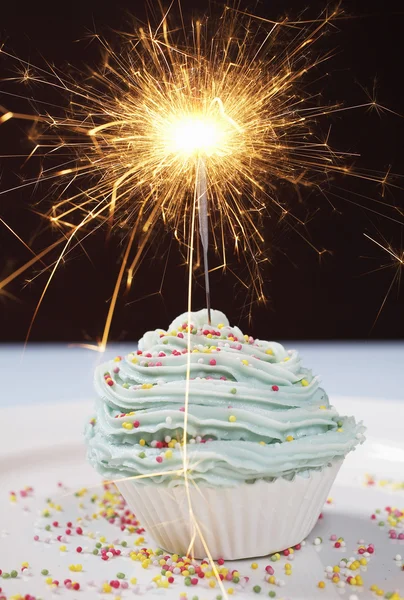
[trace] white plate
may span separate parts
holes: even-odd
[[[60,552],[56,536],[64,531],[65,523],[94,512],[94,506],[90,501],[91,494],[100,492],[100,479],[86,463],[82,437],[83,423],[91,411],[91,403],[79,403],[12,408],[0,410],[0,569],[9,572],[14,569],[20,572],[15,579],[0,579],[1,595],[30,594],[46,598],[65,596],[71,598],[100,598],[100,585],[107,580],[116,579],[117,572],[125,572],[127,581],[135,575],[139,584],[119,593],[122,598],[133,597],[133,592],[146,598],[179,599],[181,591],[187,591],[189,599],[212,600],[220,593],[219,588],[209,589],[206,578],[193,587],[185,587],[180,576],[169,589],[156,589],[149,584],[160,569],[150,567],[146,570],[128,557],[118,557],[106,562],[91,553],[96,541],[76,534],[70,537],[66,552]],[[274,590],[278,599],[354,598],[365,599],[377,597],[368,589],[375,583],[386,592],[398,590],[404,595],[404,574],[400,562],[393,560],[398,553],[404,557],[404,541],[389,539],[389,525],[380,527],[377,522],[386,518],[385,507],[389,505],[404,510],[404,488],[384,481],[391,480],[400,483],[404,481],[404,442],[402,433],[404,412],[403,402],[335,398],[334,403],[342,414],[354,414],[368,426],[367,442],[348,456],[331,493],[332,502],[324,507],[324,515],[302,549],[296,552],[292,565],[292,575],[286,576],[284,571],[285,557],[276,562],[266,559],[257,559],[258,569],[251,569],[251,560],[226,563],[227,568],[238,569],[242,577],[247,576],[250,580],[243,586],[225,582],[225,588],[234,587],[234,598],[267,598],[269,590]],[[356,557],[359,538],[375,545],[375,551],[367,567],[360,568],[364,587],[347,586],[341,590],[325,577],[324,567],[336,565],[342,558]],[[84,531],[106,536],[108,542],[126,539],[130,548],[138,536],[125,534],[103,519],[91,520],[83,525]],[[48,497],[63,506],[63,512],[54,511],[51,520],[39,516]],[[286,582],[283,588],[266,583],[264,567],[269,564],[274,567],[276,576]],[[18,492],[26,486],[34,487],[34,497],[18,498],[16,503],[10,503],[9,491]],[[58,591],[51,591],[40,571],[47,568],[50,575],[62,583]],[[62,582],[67,578],[80,582],[80,592],[65,589]],[[347,547],[336,549],[329,538],[332,533],[344,538]],[[43,526],[57,519],[64,527],[47,533]],[[82,573],[70,573],[68,565],[79,563],[83,565]],[[73,493],[84,486],[91,490],[78,500]],[[366,474],[374,474],[376,483],[371,486],[364,484]],[[383,511],[376,521],[369,517],[378,507]],[[146,533],[144,547],[156,547]],[[31,568],[21,574],[21,565],[26,560]],[[312,543],[317,535],[324,539],[319,547]],[[81,555],[75,551],[78,545],[89,548]],[[316,587],[320,580],[327,582],[324,590]],[[258,595],[252,589],[255,584],[262,587]],[[60,480],[67,487],[62,489],[56,485]],[[36,532],[42,541],[35,542],[33,538]],[[93,580],[97,587],[88,586]],[[81,501],[85,509],[78,508]]]

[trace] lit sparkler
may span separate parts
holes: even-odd
[[[59,258],[48,266],[49,276],[34,316],[60,263],[83,239],[105,222],[111,230],[129,230],[99,349],[105,348],[118,295],[124,284],[130,286],[146,250],[156,237],[159,223],[164,223],[189,250],[191,212],[195,201],[198,207],[208,309],[210,305],[208,269],[208,229],[224,269],[227,264],[226,247],[231,239],[236,254],[245,257],[249,276],[241,282],[258,300],[265,301],[260,269],[265,247],[261,225],[264,214],[275,209],[280,218],[287,216],[293,229],[301,223],[285,206],[277,191],[283,181],[296,186],[312,186],[332,172],[350,173],[337,152],[315,134],[316,118],[342,108],[318,106],[318,98],[303,92],[304,76],[329,56],[311,56],[310,49],[326,31],[337,11],[326,11],[320,19],[310,22],[270,22],[226,8],[219,21],[206,19],[192,23],[190,29],[170,29],[169,15],[165,14],[157,27],[140,28],[126,39],[126,48],[117,53],[105,41],[100,39],[106,57],[101,69],[91,74],[83,85],[63,76],[52,67],[48,72],[23,63],[24,81],[39,82],[70,96],[69,108],[63,117],[53,117],[47,110],[31,116],[4,111],[0,123],[16,117],[35,121],[30,135],[36,144],[29,156],[40,154],[52,159],[50,166],[41,174],[40,181],[60,184],[45,218],[64,235],[52,245],[61,247]],[[35,257],[0,282],[0,290],[35,263]],[[51,246],[39,252],[36,259],[42,259],[53,250]]]

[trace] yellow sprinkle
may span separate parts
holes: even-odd
[[[231,422],[236,422],[237,418],[236,420],[236,416],[232,415],[230,415],[228,419],[230,423]]]
[[[290,360],[290,357],[286,357],[284,360],[284,362],[286,362]]]
[[[121,360],[121,358],[122,357],[118,356],[113,359],[115,363],[116,362],[120,362]]]
[[[343,432],[343,429],[341,428],[337,428],[337,432]]]
[[[373,584],[370,588],[371,591],[376,592],[378,590],[378,586],[375,584]]]
[[[212,334],[210,334],[210,333],[206,335],[206,337],[211,339],[213,337]]]
[[[228,594],[232,595],[234,593],[234,589],[232,588],[228,588],[227,591]]]
[[[61,545],[59,548],[60,551],[64,552],[66,551],[66,547],[65,545]]]
[[[193,349],[192,352],[195,353],[199,353],[199,350],[197,349]]]
[[[27,562],[23,562],[21,566],[27,568],[29,567],[29,563]]]
[[[112,590],[112,586],[109,585],[111,584],[105,583],[102,586],[103,592],[106,593],[111,593]]]
[[[339,577],[337,576],[333,576],[332,579],[333,582],[336,583],[339,581]]]
[[[144,383],[146,384],[142,384],[141,389],[151,389],[153,386],[153,384],[149,383]]]
[[[275,576],[272,575],[268,578],[268,582],[272,584],[274,584],[276,580]]]
[[[105,536],[101,536],[99,539],[99,540],[101,543],[105,543],[106,541],[106,540]]]
[[[169,459],[172,458],[173,454],[172,450],[167,450],[164,455],[165,457],[165,458]]]
[[[333,568],[333,572],[335,573],[339,573],[340,571],[340,567],[337,565],[336,564]]]
[[[350,585],[354,586],[355,584],[356,586],[357,581],[356,583],[356,579],[357,578],[353,577],[352,578],[350,581]]]
[[[145,446],[146,443],[144,439],[140,439],[139,442],[139,443],[141,446]]]
[[[254,563],[251,564],[251,568],[253,569],[257,569],[258,568],[258,564],[254,562]]]
[[[380,597],[384,595],[384,590],[380,589],[379,588],[376,592],[376,595]]]
[[[45,579],[45,583],[49,585],[53,583],[53,581],[52,577],[48,577]]]
[[[122,422],[122,427],[123,427],[128,430],[134,429],[133,428],[133,424],[129,422],[124,422],[123,424]]]
[[[321,405],[320,407],[319,405],[319,409],[325,410],[326,408],[326,406],[325,405]]]
[[[240,362],[244,365],[248,365],[249,364],[247,360],[245,359],[244,359]]]
[[[290,435],[286,437],[286,441],[289,442],[294,441],[294,437]]]
[[[263,446],[267,445],[266,444],[266,442],[264,441],[260,441],[259,444]]]
[[[306,379],[302,379],[301,381],[301,385],[305,387],[309,385],[309,383]]]
[[[269,348],[264,352],[269,355],[273,355],[273,350]]]
[[[285,570],[289,570],[292,569],[292,565],[289,563],[285,563]]]
[[[137,360],[139,359],[135,357],[131,359],[131,361],[133,364],[137,364],[139,361]]]
[[[189,576],[189,571],[187,569],[183,569],[185,570],[181,572],[183,573],[181,573],[184,577]]]
[[[318,583],[318,587],[322,589],[325,588],[325,582],[323,581],[319,581]]]
[[[137,579],[136,577],[132,577],[130,580],[130,582],[133,586],[134,585],[137,583]]]
[[[149,559],[144,559],[146,560],[143,560],[141,564],[144,569],[147,569],[150,563],[148,560]]]
[[[221,329],[225,326],[223,325],[225,324],[221,323],[217,325],[218,329]]]
[[[359,561],[362,566],[366,566],[367,565],[367,561],[366,558],[361,558],[363,559],[359,559],[361,560]]]
[[[215,579],[210,579],[209,582],[209,587],[214,588],[216,586],[216,582]]]

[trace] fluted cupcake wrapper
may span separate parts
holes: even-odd
[[[230,560],[267,555],[293,546],[301,542],[314,527],[342,461],[338,460],[319,471],[312,471],[308,477],[298,475],[291,481],[280,478],[272,482],[261,480],[251,484],[244,483],[234,487],[223,488],[200,485],[196,487],[190,480],[189,491],[193,513],[200,532],[193,528],[186,489],[183,485],[169,488],[153,484],[141,484],[135,480],[117,482],[118,488],[137,517],[159,546],[171,553],[185,554],[191,549],[196,559],[208,556],[207,548],[214,559],[222,558]]]

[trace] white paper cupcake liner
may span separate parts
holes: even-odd
[[[273,482],[260,480],[252,484],[243,483],[235,487],[223,488],[200,485],[196,487],[190,481],[190,494],[193,513],[201,531],[205,544],[198,533],[193,537],[194,529],[192,525],[186,491],[183,485],[170,488],[152,484],[142,485],[132,479],[116,483],[129,506],[141,523],[161,548],[169,552],[184,555],[191,549],[195,558],[203,558],[207,556],[206,546],[214,559],[222,558],[230,560],[261,556],[280,551],[300,543],[314,527],[342,461],[336,461],[320,471],[312,471],[309,477],[297,476],[292,481],[278,479]]]

